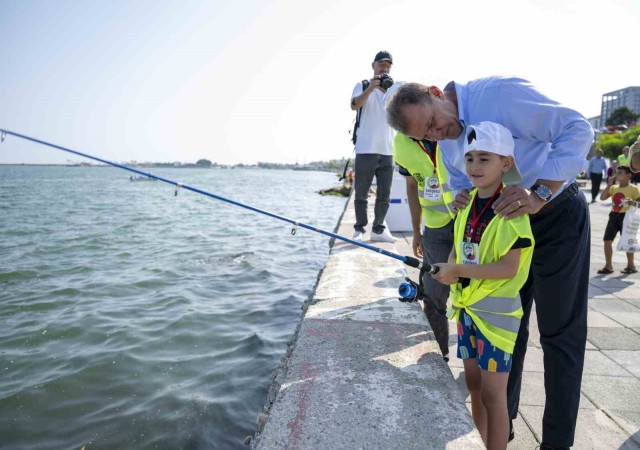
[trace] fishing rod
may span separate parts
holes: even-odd
[[[204,190],[128,166],[103,159],[89,154],[74,150],[8,130],[0,129],[0,142],[4,142],[5,138],[9,135],[46,146],[67,152],[141,175],[164,182],[173,186],[184,189],[241,207],[294,225],[290,234],[295,235],[297,227],[304,228],[373,251],[400,261],[409,266],[420,270],[420,283],[415,283],[407,277],[405,282],[399,286],[400,301],[409,302],[415,301],[422,296],[422,273],[436,274],[440,268],[424,263],[416,258],[409,256],[403,256],[362,242],[356,241],[334,233],[266,211],[261,209],[226,198]]]

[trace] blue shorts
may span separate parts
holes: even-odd
[[[491,372],[510,372],[512,363],[512,355],[501,350],[492,345],[475,325],[471,317],[465,311],[461,311],[457,325],[458,335],[458,342],[457,357],[461,359],[477,358],[478,366],[482,369]]]

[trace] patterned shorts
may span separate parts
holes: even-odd
[[[471,317],[466,312],[461,311],[457,325],[458,335],[458,342],[457,357],[461,359],[477,358],[479,367],[484,370],[491,372],[510,372],[512,363],[512,355],[501,350],[492,345],[475,325]]]

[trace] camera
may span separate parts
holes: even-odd
[[[394,80],[389,75],[385,73],[378,77],[380,81],[380,87],[386,90],[390,88],[394,83]]]

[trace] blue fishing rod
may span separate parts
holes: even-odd
[[[373,251],[400,261],[409,266],[420,270],[420,282],[416,283],[407,277],[405,282],[401,284],[399,288],[400,300],[404,302],[412,302],[422,297],[422,273],[436,274],[440,268],[423,263],[419,259],[409,256],[403,256],[371,245],[356,241],[334,233],[321,229],[245,204],[220,196],[204,190],[128,166],[110,161],[48,142],[11,131],[0,129],[0,142],[4,142],[5,138],[9,135],[46,146],[67,152],[141,175],[153,179],[161,181],[176,187],[184,189],[222,201],[295,225],[290,234],[295,235],[297,227],[304,228]]]

